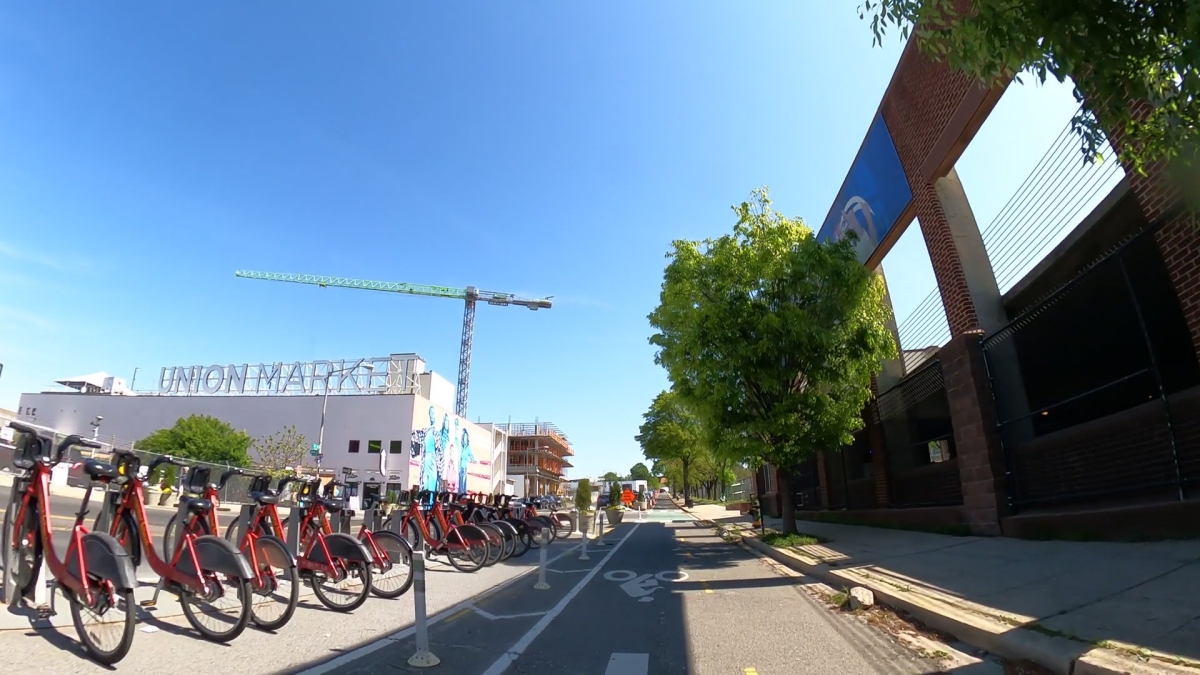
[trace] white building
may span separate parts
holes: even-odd
[[[216,417],[255,438],[264,438],[293,424],[314,447],[304,463],[312,468],[319,456],[322,473],[335,472],[348,484],[354,509],[362,496],[410,488],[414,483],[431,488],[440,479],[443,490],[497,493],[505,491],[507,437],[503,426],[473,423],[454,414],[455,387],[439,374],[425,370],[425,362],[416,354],[396,354],[386,357],[337,361],[163,367],[155,391],[132,392],[103,374],[57,381],[67,389],[22,395],[17,413],[21,421],[124,446],[193,414]]]

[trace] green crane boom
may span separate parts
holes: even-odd
[[[459,288],[398,282],[388,282],[315,275],[245,271],[235,271],[237,277],[243,278],[314,285],[320,287],[335,287],[464,300],[465,304],[460,354],[456,403],[456,414],[466,417],[473,339],[475,307],[478,300],[497,306],[522,306],[534,311],[552,308],[551,297],[532,299],[521,298],[512,294],[478,290],[474,287]]]

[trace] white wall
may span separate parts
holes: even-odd
[[[172,426],[178,419],[196,414],[213,416],[258,439],[274,433],[291,424],[312,443],[319,439],[323,396],[119,396],[72,393],[22,394],[18,415],[21,420],[54,428],[63,433],[76,433],[89,438],[92,433],[91,423],[97,414],[104,417],[100,427],[100,438],[106,442],[115,438],[120,446],[144,438],[156,430]],[[346,467],[363,471],[379,469],[379,456],[367,453],[367,440],[381,440],[386,453],[390,440],[403,440],[405,449],[409,448],[414,395],[331,395],[328,400],[323,448],[323,467],[336,469]],[[347,452],[351,439],[360,440],[360,450],[356,455]],[[312,457],[305,457],[305,465],[315,465]],[[397,469],[407,464],[397,459]]]
[[[419,393],[442,409],[454,410],[456,406],[456,385],[434,371],[428,371],[420,375],[421,392]]]

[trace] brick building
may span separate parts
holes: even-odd
[[[1153,166],[1144,176],[1129,172],[1042,262],[1003,294],[955,164],[1008,86],[984,89],[925,56],[910,39],[881,102],[876,119],[819,236],[834,236],[849,226],[870,242],[859,254],[874,269],[913,220],[917,221],[928,250],[951,337],[937,345],[906,345],[901,359],[887,365],[873,384],[876,396],[864,413],[865,427],[852,446],[827,451],[782,475],[775,466],[760,470],[755,485],[768,514],[778,514],[781,486],[793,493],[800,518],[968,530],[975,534],[1022,536],[1175,534],[1200,529],[1200,368],[1200,236],[1194,211],[1185,210],[1166,166]],[[895,183],[866,207],[856,191],[856,172],[874,174],[863,184]]]

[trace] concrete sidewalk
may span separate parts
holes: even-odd
[[[1200,673],[1200,578],[1200,540],[1135,543],[1091,543],[952,536],[798,520],[797,529],[822,541],[785,552],[762,544],[747,518],[722,506],[698,505],[689,511],[697,518],[713,521],[743,536],[745,543],[796,569],[837,587],[866,586],[884,602],[978,647],[1006,657],[1028,659],[1061,673],[1104,672],[1174,672],[1170,664],[1186,664],[1184,672]],[[1127,663],[1116,668],[1097,669],[1095,663],[1110,658]],[[766,519],[766,526],[778,528],[779,520]]]

